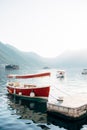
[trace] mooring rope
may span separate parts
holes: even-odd
[[[63,93],[66,95],[71,96],[70,94],[54,86],[54,88]],[[57,98],[51,94],[49,95],[55,99],[59,99]]]
[[[57,98],[50,94],[50,96],[57,100]]]
[[[72,96],[70,94],[62,90],[55,87],[56,89],[65,94],[69,96]]]

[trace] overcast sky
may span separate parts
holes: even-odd
[[[25,51],[32,51],[37,53],[42,56],[47,57],[54,57],[66,50],[78,49],[82,49],[87,48],[87,0],[0,0],[0,41],[6,43],[10,44],[19,49]]]

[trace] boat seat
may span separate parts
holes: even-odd
[[[15,84],[13,82],[9,82],[8,84],[9,86],[13,86]]]
[[[28,87],[36,87],[36,85],[29,85],[25,84],[24,86],[25,88]]]
[[[16,87],[20,86],[19,82],[14,82],[14,86]]]

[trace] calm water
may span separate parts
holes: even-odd
[[[36,70],[29,70],[27,67],[25,70],[21,70],[11,71],[12,70],[7,71],[2,66],[0,69],[0,88],[1,86],[0,93],[0,130],[41,130],[86,130],[87,128],[87,119],[82,120],[77,122],[67,121],[60,118],[55,118],[50,115],[47,114],[46,109],[47,111],[46,104],[47,103],[42,102],[26,101],[28,100],[19,99],[8,94],[6,87],[7,79],[8,81],[7,76],[9,74],[15,74],[29,73],[33,73],[38,71]],[[87,75],[81,75],[82,69],[80,68],[78,69],[65,69],[66,73],[65,78],[61,80],[56,78],[56,69],[49,70],[52,72],[51,81],[50,79],[51,88],[50,95],[49,99],[51,99],[55,100],[57,97],[62,95],[63,96],[74,94],[83,93],[87,93]]]

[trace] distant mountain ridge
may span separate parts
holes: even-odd
[[[8,44],[3,44],[5,43],[0,42],[0,64],[15,64],[22,65],[26,66],[26,65],[30,67],[39,68],[49,67],[54,68],[59,68],[70,67],[68,68],[75,67],[83,67],[87,68],[87,49],[78,51],[66,51],[60,55],[54,58],[44,58],[33,52],[23,52],[12,46]]]
[[[25,65],[29,65],[31,67],[38,67],[38,64],[40,67],[43,63],[40,59],[40,58],[41,57],[36,54],[32,52],[23,52],[8,44],[3,44],[1,41],[0,44],[0,64],[12,64]]]

